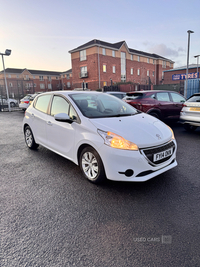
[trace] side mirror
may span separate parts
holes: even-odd
[[[7,49],[6,48],[5,55],[9,56],[11,54],[11,50]]]
[[[59,114],[55,114],[54,117],[56,121],[65,122],[70,123],[70,124],[74,121],[72,120],[71,120],[68,114],[64,113],[57,113]]]

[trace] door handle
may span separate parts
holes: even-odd
[[[52,121],[47,121],[47,125],[51,126],[54,125],[50,122]]]

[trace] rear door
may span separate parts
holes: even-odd
[[[170,96],[168,92],[158,92],[157,94],[156,92],[156,97],[157,101],[156,106],[161,112],[163,119],[171,117],[173,114],[173,103],[170,98]]]
[[[173,112],[172,116],[175,118],[179,119],[181,109],[182,109],[184,101],[185,103],[185,98],[182,96],[174,92],[172,92],[171,93],[170,92],[171,98],[173,102]]]

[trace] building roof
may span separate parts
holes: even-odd
[[[113,49],[114,50],[118,50],[123,46],[121,45],[125,45],[130,54],[135,54],[137,55],[149,57],[157,59],[167,60],[173,63],[174,63],[172,60],[165,58],[159,55],[153,53],[149,53],[133,49],[128,47],[125,41],[121,41],[116,43],[110,43],[95,39],[92,40],[82,45],[77,47],[77,48],[70,50],[69,53],[73,53],[88,48],[95,46],[96,46]]]
[[[22,69],[10,68],[6,68],[5,71],[6,73],[17,74],[21,74],[25,71],[27,71],[25,70],[29,71],[30,74],[35,75],[46,75],[51,76],[49,75],[53,76],[51,75],[56,76],[58,76],[64,72],[53,71],[39,70],[25,69],[27,68]],[[71,70],[70,70],[69,70],[64,73],[69,72],[70,74]],[[2,70],[1,72],[3,72]]]
[[[187,66],[184,66],[180,67],[167,70],[163,71],[165,72],[174,71],[182,70],[186,70],[187,68]],[[197,68],[197,64],[190,64],[188,67],[188,69],[190,69]]]

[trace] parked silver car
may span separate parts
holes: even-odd
[[[180,121],[183,125],[186,130],[188,131],[192,131],[196,130],[197,127],[200,126],[200,93],[196,93],[190,97],[184,104],[182,109],[180,113]]]
[[[18,101],[15,99],[9,98],[10,107],[13,107],[18,106]],[[0,97],[0,105],[8,105],[8,103],[7,99],[3,98]]]

